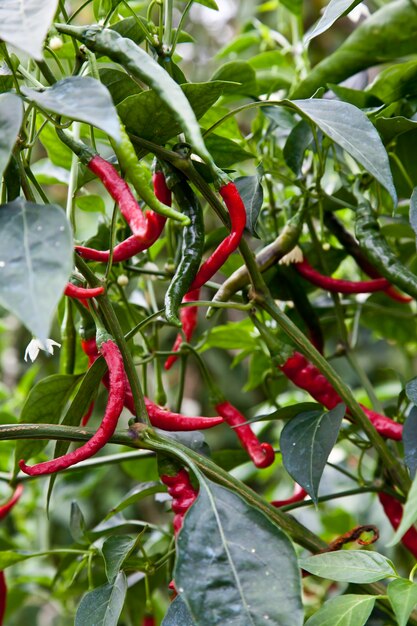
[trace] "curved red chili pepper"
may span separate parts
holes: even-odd
[[[294,489],[293,495],[288,498],[283,500],[279,500],[271,501],[272,505],[278,508],[284,506],[293,504],[299,502],[304,501],[308,494],[301,486],[296,483]]]
[[[85,288],[77,286],[71,283],[67,283],[64,291],[64,295],[74,298],[81,299],[87,299],[97,297],[105,293],[104,287],[90,288]]]
[[[22,471],[31,476],[50,474],[67,468],[94,455],[104,446],[114,433],[124,405],[125,385],[125,373],[123,359],[118,347],[112,340],[108,339],[101,344],[100,351],[108,365],[109,383],[109,394],[105,413],[101,425],[91,439],[75,450],[61,457],[32,466],[27,466],[23,460],[19,460],[19,466]]]
[[[301,353],[295,352],[280,368],[283,373],[297,386],[309,392],[314,399],[325,407],[330,410],[343,401],[328,381],[313,364],[311,364]],[[361,405],[362,409],[381,436],[398,441],[402,439],[403,426],[391,419]]]
[[[174,530],[174,534],[177,535],[182,526],[184,516],[196,499],[198,495],[198,491],[194,489],[191,483],[188,472],[184,469],[181,469],[175,476],[163,475],[160,477],[162,482],[168,487],[168,492],[172,497],[172,509],[175,514],[173,522]]]
[[[149,615],[143,617],[142,626],[156,626],[156,622],[154,617]]]
[[[403,508],[400,502],[392,496],[385,493],[379,492],[378,497],[386,515],[395,530],[399,527],[403,513]],[[417,531],[413,525],[402,537],[401,541],[406,548],[412,553],[415,558],[417,558]]]
[[[228,402],[224,401],[216,405],[216,410],[235,431],[242,444],[256,467],[263,468],[270,466],[274,462],[275,454],[272,446],[268,443],[261,443],[253,432],[249,424],[247,424],[244,415],[238,411],[235,407]]]
[[[197,324],[198,316],[198,309],[197,305],[192,307],[182,307],[180,311],[180,319],[182,326],[182,330],[184,334],[186,342],[190,342]],[[183,302],[197,301],[199,299],[200,289],[194,289],[186,294],[183,299]],[[172,352],[178,352],[184,340],[182,335],[178,334],[172,348]],[[179,357],[176,355],[171,355],[166,360],[164,366],[165,370],[169,370]]]
[[[349,294],[370,293],[380,291],[384,291],[390,287],[389,281],[384,278],[377,278],[373,280],[365,281],[352,281],[337,279],[323,275],[316,270],[305,260],[292,264],[300,275],[311,283],[328,291],[332,292]]]
[[[5,518],[18,501],[23,493],[24,487],[23,483],[19,483],[16,487],[12,496],[7,502],[0,507],[0,519]],[[7,588],[4,571],[0,571],[0,626],[2,625],[6,608],[7,596]]]

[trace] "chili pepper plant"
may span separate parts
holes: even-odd
[[[11,625],[202,626],[417,625],[417,357],[417,232],[417,6],[414,0],[287,0],[264,2],[197,0],[25,0],[0,3],[0,520],[0,623]]]

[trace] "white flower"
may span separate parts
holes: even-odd
[[[54,350],[54,346],[61,347],[61,344],[56,342],[51,339],[46,339],[44,344],[38,338],[33,338],[28,345],[25,351],[24,360],[27,361],[29,357],[32,362],[34,362],[38,355],[40,350],[47,352],[53,356]]]

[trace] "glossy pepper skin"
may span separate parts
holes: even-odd
[[[186,343],[191,342],[198,320],[198,306],[191,306],[189,307],[182,307],[180,311],[180,320]],[[196,289],[188,292],[183,298],[183,302],[199,301],[200,289]],[[166,360],[164,366],[165,370],[169,370],[179,357],[175,355],[170,355]],[[172,348],[172,352],[178,352],[183,342],[183,338],[181,334],[178,334]]]
[[[263,468],[270,466],[274,462],[275,454],[272,446],[268,443],[261,443],[253,432],[249,424],[245,423],[247,421],[243,414],[239,412],[236,408],[228,402],[224,401],[215,405],[216,410],[235,431],[242,445],[245,449],[256,467]]]
[[[280,500],[271,501],[271,505],[272,505],[278,508],[281,507],[304,501],[308,494],[301,486],[296,483],[294,489],[293,495],[286,499]]]
[[[175,476],[163,475],[160,477],[162,482],[168,487],[168,492],[172,497],[172,509],[175,514],[173,522],[175,537],[178,534],[182,526],[184,517],[186,513],[197,498],[198,492],[194,488],[191,483],[188,473],[185,469],[181,469]]]
[[[197,272],[200,265],[204,247],[204,222],[202,208],[196,196],[186,182],[182,181],[173,186],[173,192],[178,204],[182,209],[185,215],[189,217],[190,224],[182,229],[181,257],[174,275],[166,292],[165,297],[165,313],[167,321],[177,326],[181,326],[181,322],[178,318],[179,307],[183,298],[189,289]]]
[[[388,494],[380,492],[378,496],[380,502],[388,519],[395,530],[399,527],[403,513],[403,508],[400,502],[392,496]],[[403,544],[413,555],[417,560],[417,531],[413,525],[403,536],[401,540]]]
[[[104,287],[89,288],[85,288],[77,286],[71,283],[67,283],[67,286],[66,286],[63,294],[69,297],[81,299],[81,300],[85,299],[94,298],[104,294]]]
[[[383,278],[379,278],[367,281],[352,281],[337,279],[323,275],[311,266],[305,258],[302,262],[293,264],[295,268],[300,275],[314,285],[331,292],[349,294],[369,293],[386,290],[390,286],[389,281]]]
[[[100,345],[100,351],[106,361],[109,372],[109,394],[104,417],[97,431],[85,444],[61,457],[32,466],[27,466],[22,459],[19,463],[20,469],[25,473],[32,476],[49,474],[57,472],[67,468],[94,455],[105,445],[115,432],[119,417],[123,409],[125,392],[125,373],[123,359],[117,345],[111,339],[107,339]]]
[[[230,182],[221,187],[219,191],[229,212],[231,223],[231,229],[230,234],[226,237],[212,254],[201,266],[190,287],[189,295],[190,300],[195,299],[190,296],[199,294],[198,290],[218,271],[228,258],[236,249],[241,241],[246,223],[246,209],[239,193],[234,183]],[[184,312],[181,321],[184,320],[187,325],[187,341],[190,341],[196,325],[197,317],[197,311],[192,312]],[[170,369],[177,359],[173,354],[166,361],[164,366],[166,370]],[[174,344],[173,351],[178,350],[182,342],[182,336],[178,335]]]
[[[15,489],[13,494],[11,498],[4,504],[0,508],[0,520],[5,518],[21,497],[24,488],[23,483],[19,483]],[[4,571],[0,571],[0,626],[3,624],[4,616],[6,610],[7,598],[7,588]]]
[[[313,364],[311,364],[301,353],[295,352],[280,368],[283,373],[297,386],[309,392],[314,399],[325,407],[330,410],[343,401],[327,380]],[[362,409],[381,436],[398,441],[402,440],[402,425],[363,406]]]

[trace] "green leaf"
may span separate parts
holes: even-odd
[[[375,96],[384,103],[389,104],[407,96],[412,97],[417,94],[417,61],[409,61],[409,62],[397,64],[391,67],[386,68],[379,73],[373,82],[366,90],[366,92]]]
[[[389,143],[396,137],[411,130],[416,130],[417,126],[417,121],[415,120],[408,119],[402,116],[395,116],[391,118],[387,118],[382,116],[376,119],[375,124],[378,131],[381,135],[385,143]]]
[[[135,15],[119,21],[112,25],[110,29],[118,32],[121,36],[132,40],[138,45],[143,42],[145,38],[144,31],[138,24],[139,19],[146,31],[147,29],[147,23],[146,19],[141,16]]]
[[[397,576],[396,571],[392,562],[384,556],[376,552],[372,552],[363,550],[340,550],[342,551],[329,552],[315,555],[299,560],[299,566],[314,575],[334,581],[340,582],[363,583],[369,583],[381,580],[388,577]]]
[[[417,602],[417,584],[405,579],[397,579],[390,582],[387,588],[388,597],[395,614],[399,626],[407,626],[409,617]]]
[[[55,14],[59,0],[19,0],[19,2],[0,2],[0,39],[18,48],[38,60],[43,59],[43,43]]]
[[[45,109],[74,120],[85,122],[101,129],[117,141],[120,141],[120,131],[117,113],[108,90],[101,82],[90,77],[72,76],[59,81],[49,88],[39,91],[26,87],[21,88],[22,93],[32,102]]]
[[[122,610],[127,590],[127,581],[124,573],[120,572],[114,582],[105,584],[86,594],[82,599],[77,611],[75,618],[74,626],[85,626],[89,624],[96,626],[117,626],[119,622],[119,618]]]
[[[10,93],[0,94],[0,179],[7,166],[21,126],[23,118],[23,108],[21,100],[16,96]],[[1,15],[1,6],[0,13]]]
[[[416,473],[411,486],[404,507],[401,522],[389,543],[385,544],[389,547],[391,547],[398,543],[406,532],[417,520],[417,475]]]
[[[130,132],[155,143],[164,144],[171,138],[181,132],[181,127],[175,119],[170,108],[161,99],[156,91],[149,90],[139,94],[130,96],[117,106],[117,110],[123,122]],[[181,87],[191,106],[197,119],[203,116],[206,111],[215,103],[223,92],[225,83],[218,81],[206,83],[183,84]]]
[[[84,517],[82,512],[76,501],[71,502],[70,523],[70,531],[72,537],[76,543],[88,543],[88,540],[86,536],[86,525]]]
[[[287,138],[283,151],[283,155],[286,163],[297,176],[300,174],[306,150],[312,142],[314,138],[310,124],[304,120],[300,120],[293,128]]]
[[[97,195],[90,195],[86,196],[80,196],[76,198],[76,204],[78,208],[85,212],[99,212],[105,215],[105,205],[104,201],[102,197]]]
[[[417,41],[414,36],[417,26],[417,6],[409,0],[395,0],[383,6],[359,25],[347,39],[338,47],[334,53],[327,56],[309,72],[306,78],[291,92],[291,97],[295,99],[311,97],[320,87],[325,87],[327,83],[338,83],[362,70],[387,61],[417,52]]]
[[[228,43],[216,53],[216,58],[220,59],[232,55],[236,56],[240,54],[246,50],[251,47],[259,44],[261,40],[261,37],[259,32],[255,30],[251,30],[240,34],[233,39],[232,42]]]
[[[0,551],[0,565],[1,571],[17,563],[33,558],[45,555],[49,553],[39,552],[34,552],[18,551],[15,550],[11,551]]]
[[[181,595],[178,595],[170,605],[166,614],[162,622],[161,626],[197,626],[195,621],[192,618],[188,608],[183,599]]]
[[[258,88],[255,71],[248,62],[239,60],[240,61],[232,61],[224,64],[213,74],[211,81],[215,82],[220,81],[228,81],[231,83],[239,83],[234,85],[230,83],[227,87],[227,93],[246,95],[247,96],[258,94]]]
[[[101,549],[105,565],[106,574],[109,583],[113,583],[116,579],[122,565],[131,553],[136,543],[136,538],[133,538],[126,535],[114,535],[105,540]]]
[[[142,93],[141,87],[124,72],[117,70],[113,68],[100,68],[99,72],[101,81],[107,88],[112,98],[113,102],[116,106],[125,99],[130,96]]]
[[[303,622],[303,611],[300,594],[300,576],[293,547],[286,535],[261,513],[234,493],[200,476],[200,491],[197,499],[185,516],[184,523],[177,540],[178,553],[174,573],[175,584],[190,610],[192,618],[201,626],[232,623],[247,624],[264,624],[268,615],[268,623],[284,626],[300,626]],[[219,583],[221,587],[221,603],[219,603]]]
[[[214,347],[228,350],[233,349],[238,349],[242,350],[247,349],[254,350],[257,346],[257,341],[255,336],[253,336],[253,325],[251,321],[246,319],[239,322],[232,322],[218,326],[210,330],[207,339],[200,350],[204,351]]]
[[[47,152],[48,156],[52,163],[58,167],[70,170],[71,166],[73,153],[71,151],[67,146],[60,141],[56,133],[52,124],[46,124],[42,129],[40,136],[40,140]],[[41,120],[41,116],[37,116],[37,125],[39,129]]]
[[[417,408],[415,405],[410,412],[405,422],[403,430],[404,460],[410,472],[412,479],[416,475],[417,467]]]
[[[305,35],[303,43],[306,45],[314,38],[318,36],[327,30],[342,16],[346,14],[361,2],[363,0],[330,0],[325,9],[321,17],[318,21]]]
[[[242,391],[247,392],[257,388],[264,382],[266,376],[270,374],[272,370],[271,358],[259,349],[251,354],[249,365],[248,380]]]
[[[301,15],[303,0],[281,0],[282,5],[283,5],[290,11],[294,14],[297,15]]]
[[[23,423],[44,424],[42,423],[56,424],[59,422],[63,408],[64,408],[69,396],[80,378],[77,376],[56,374],[43,379],[32,388],[23,407],[19,422]],[[23,458],[26,461],[43,450],[48,441],[40,440],[19,440],[16,444],[16,451],[15,455],[16,463],[16,470],[19,460]]]
[[[275,50],[270,50],[251,57],[249,63],[255,72],[258,88],[258,94],[271,93],[283,88],[288,89],[292,83],[294,78],[294,72],[293,65],[285,55],[281,51]]]
[[[166,492],[166,490],[161,483],[156,481],[154,482],[147,482],[141,483],[130,490],[117,505],[113,507],[103,520],[106,520],[122,510],[146,497],[159,493]]]
[[[302,115],[308,118],[321,129],[323,133],[339,145],[365,168],[390,194],[394,202],[397,203],[397,196],[392,177],[387,153],[375,128],[364,113],[359,109],[348,103],[332,100],[310,99],[312,100],[296,100],[291,103],[291,107],[296,109]]]
[[[241,196],[245,206],[246,212],[246,227],[253,236],[259,238],[256,232],[256,225],[263,202],[263,189],[261,184],[259,175],[239,177],[233,181],[234,182]]]
[[[215,0],[195,0],[195,3],[217,11],[219,10],[217,3],[216,4]]]
[[[410,223],[417,237],[417,188],[416,186],[413,190],[410,200],[410,211],[409,215]]]
[[[292,478],[306,490],[316,504],[317,502],[319,484],[329,455],[335,445],[343,417],[345,413],[345,405],[340,404],[328,412],[311,411],[299,414],[285,425],[281,433],[280,442],[283,464]]]
[[[206,145],[213,157],[219,167],[224,168],[230,167],[236,163],[255,158],[255,155],[243,149],[237,142],[222,136],[211,133],[205,138]]]
[[[63,210],[55,205],[38,205],[19,198],[1,207],[0,214],[0,304],[19,318],[32,333],[43,342],[48,336],[53,315],[72,270],[73,246],[70,226]]]
[[[306,622],[305,626],[365,626],[372,612],[376,600],[376,596],[347,594],[329,600]]]

